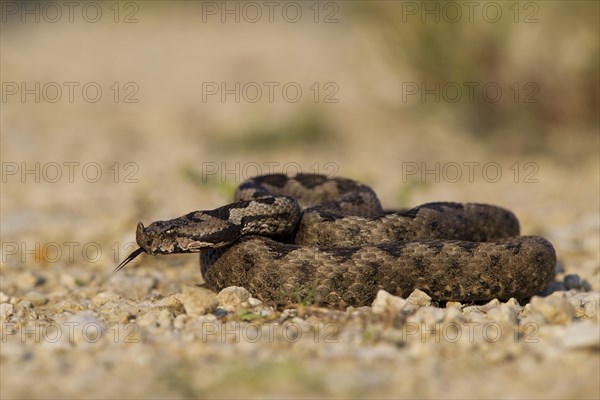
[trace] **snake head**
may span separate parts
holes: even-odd
[[[137,224],[136,237],[137,244],[149,255],[184,253],[193,253],[208,249],[219,248],[231,243],[239,238],[240,232],[240,227],[226,220],[210,215],[206,212],[198,211],[167,221],[156,221],[145,227],[141,222]]]
[[[139,221],[136,231],[136,242],[144,252],[150,255],[199,252],[201,249],[212,247],[212,243],[204,243],[196,239],[192,233],[193,229],[189,224],[181,224],[180,221],[173,220],[169,221],[156,221],[146,227]]]
[[[139,247],[118,266],[115,271],[122,269],[125,265],[142,253],[151,255],[166,254],[191,253],[199,252],[203,250],[219,248],[227,245],[238,239],[241,233],[240,226],[210,212],[197,211],[168,221],[156,221],[145,227],[142,222],[138,223],[136,230],[136,241]]]
[[[163,254],[184,253],[197,252],[201,250],[201,243],[190,239],[189,237],[185,237],[185,233],[188,229],[182,229],[182,219],[167,221],[159,221],[152,223],[146,228],[141,221],[137,224],[136,233],[136,241],[139,247],[122,261],[113,272],[117,272],[142,253],[152,255]]]

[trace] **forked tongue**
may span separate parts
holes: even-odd
[[[130,254],[117,266],[113,272],[113,274],[118,272],[126,266],[130,262],[140,255],[140,254],[146,252],[141,246],[135,250]],[[145,228],[142,222],[139,222],[136,229],[136,240],[139,246]]]

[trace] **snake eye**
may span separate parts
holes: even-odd
[[[169,229],[164,233],[168,234],[172,234],[173,232],[173,230],[171,229]]]

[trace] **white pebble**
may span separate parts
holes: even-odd
[[[536,296],[532,297],[530,303],[532,312],[541,314],[548,323],[555,324],[559,324],[564,325],[570,322],[574,318],[575,311],[569,300],[565,297],[557,295],[551,295],[553,296],[543,297]]]
[[[218,303],[216,295],[211,291],[207,289],[187,285],[189,286],[184,286],[183,291],[179,298],[185,309],[187,315],[192,316],[197,316],[209,313],[217,307]]]
[[[27,299],[23,299],[17,303],[17,308],[20,309],[24,310],[26,309],[33,308],[33,307],[32,303],[28,300]]]
[[[424,306],[419,310],[419,314],[421,314],[423,322],[429,327],[433,327],[438,323],[443,321],[445,314],[443,309],[436,307],[428,306]]]
[[[6,319],[12,315],[13,315],[14,311],[14,306],[11,304],[7,303],[4,303],[0,304],[0,319]]]
[[[113,292],[99,292],[92,300],[93,304],[97,306],[101,306],[109,302],[114,301],[118,301],[121,297],[117,294]]]
[[[448,322],[461,322],[465,320],[463,314],[459,308],[453,306],[445,309],[445,321]]]
[[[398,313],[406,304],[406,300],[400,297],[392,295],[384,290],[379,290],[375,299],[372,304],[372,312],[376,314]]]
[[[163,328],[170,328],[173,326],[173,322],[174,318],[172,313],[168,310],[164,309],[159,312],[157,320],[158,324]]]
[[[494,298],[484,305],[485,306],[492,307],[500,305],[500,301],[496,298]]]
[[[597,293],[588,293],[584,299],[582,299],[582,304],[584,309],[584,313],[586,317],[593,318],[597,318],[600,314],[600,293],[596,292]]]
[[[139,298],[141,299],[147,296],[158,284],[158,280],[156,277],[148,276],[129,275],[121,274],[121,275],[115,274],[109,280],[110,287],[119,294],[131,298]]]
[[[462,308],[462,304],[460,302],[450,301],[446,303],[446,309],[455,308],[456,308],[459,310],[463,309]]]
[[[500,307],[495,307],[491,309],[487,312],[487,317],[494,321],[501,322],[505,322],[514,326],[517,322],[517,312],[514,307],[507,304],[500,304]]]
[[[15,283],[18,288],[22,290],[28,290],[33,288],[38,283],[38,279],[33,273],[28,271],[18,275],[17,279],[16,279]]]
[[[61,328],[63,332],[70,332],[69,335],[62,335],[61,340],[67,341],[72,344],[81,345],[95,345],[97,342],[103,335],[107,337],[106,332],[106,327],[103,322],[96,318],[96,316],[90,311],[81,311],[72,316],[62,323],[62,327]]]
[[[232,286],[221,290],[217,296],[218,301],[220,307],[226,310],[231,311],[236,310],[242,303],[247,301],[251,297],[249,292],[243,287]]]
[[[413,304],[422,307],[431,305],[431,297],[424,292],[418,289],[415,289],[409,296],[406,300],[408,304]]]
[[[562,344],[565,348],[572,349],[582,349],[586,348],[593,349],[600,349],[600,326],[596,324],[583,322],[577,322],[565,327]]]
[[[29,291],[25,296],[25,298],[31,302],[34,306],[40,306],[45,304],[48,302],[48,298],[43,294],[39,292],[34,290],[35,291]]]
[[[182,330],[185,326],[186,321],[190,318],[185,314],[181,314],[174,318],[173,324],[174,328],[178,330]]]
[[[248,300],[248,304],[251,306],[258,306],[262,304],[263,304],[262,301],[256,298],[252,297],[251,296]]]
[[[0,303],[8,303],[10,299],[10,297],[5,294],[6,293],[0,292]]]

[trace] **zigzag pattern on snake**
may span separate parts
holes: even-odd
[[[510,298],[526,299],[543,290],[554,276],[556,256],[552,245],[543,238],[535,236],[519,236],[519,223],[513,213],[497,206],[469,203],[465,204],[445,202],[429,203],[404,211],[384,211],[372,188],[349,179],[328,177],[314,174],[300,174],[292,178],[278,173],[249,179],[236,189],[235,202],[213,210],[193,212],[173,220],[152,222],[147,228],[140,221],[135,238],[140,247],[117,267],[116,272],[140,254],[200,253],[201,272],[208,287],[217,291],[229,286],[243,286],[261,300],[278,304],[294,303],[309,299],[319,305],[334,307],[370,305],[380,288],[404,298],[415,289],[420,289],[437,301],[483,301],[495,298],[506,300]]]

